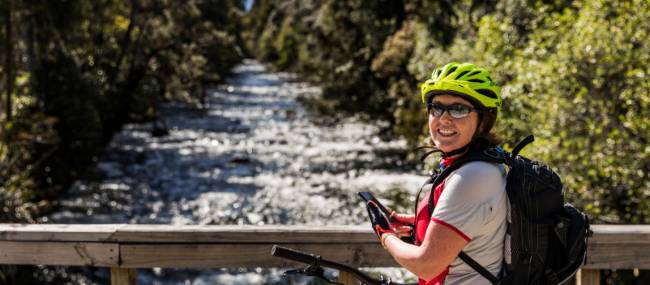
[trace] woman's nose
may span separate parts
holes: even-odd
[[[446,112],[445,110],[441,116],[440,115],[440,120],[453,121],[453,117],[450,116],[452,115],[450,115],[448,110],[446,110]]]

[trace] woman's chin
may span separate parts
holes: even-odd
[[[439,149],[444,153],[448,153],[456,149],[450,148],[445,148],[443,149]]]
[[[444,152],[449,152],[454,150],[457,149],[457,148],[454,143],[448,142],[446,140],[442,139],[437,139],[439,140],[434,140],[434,143],[437,148]]]

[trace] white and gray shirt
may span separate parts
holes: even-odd
[[[502,165],[485,162],[474,161],[466,164],[454,171],[446,178],[444,188],[433,212],[432,219],[441,221],[453,227],[470,240],[463,251],[496,276],[500,272],[503,264],[504,250],[504,240],[507,224],[506,220],[508,208],[507,195],[505,190],[506,180],[506,172]],[[458,257],[449,265],[449,272],[444,282],[445,285],[490,285],[492,284]]]

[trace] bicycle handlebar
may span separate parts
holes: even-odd
[[[321,258],[314,255],[305,253],[295,250],[287,248],[274,245],[271,251],[271,255],[274,256],[292,260],[300,262],[307,264],[311,264],[315,261]]]
[[[271,251],[271,255],[299,262],[310,265],[322,266],[350,273],[355,278],[365,284],[372,285],[386,285],[390,284],[395,285],[412,285],[414,284],[400,283],[395,283],[385,280],[375,279],[354,268],[337,262],[331,261],[321,258],[321,256],[314,255],[283,247],[274,244]]]

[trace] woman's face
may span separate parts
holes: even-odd
[[[444,152],[449,152],[463,147],[470,142],[478,127],[478,113],[474,111],[470,112],[468,116],[463,118],[452,118],[447,110],[439,118],[429,113],[429,128],[432,141],[437,148]],[[432,99],[432,103],[439,104],[447,106],[457,104],[461,104],[473,109],[471,103],[460,97],[449,95],[437,95]]]

